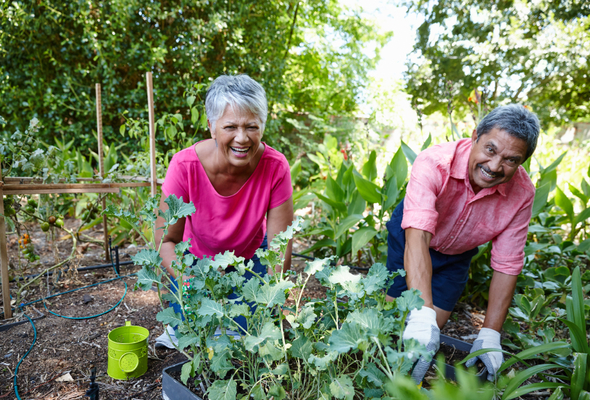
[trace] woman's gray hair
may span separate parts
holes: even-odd
[[[216,121],[221,118],[227,105],[233,108],[235,107],[241,111],[247,111],[259,118],[261,123],[260,130],[264,132],[268,111],[267,100],[265,91],[260,84],[245,74],[238,75],[222,75],[215,79],[207,91],[206,96],[205,105],[207,117],[211,124],[212,130],[215,130]]]
[[[525,161],[532,155],[536,148],[540,129],[540,125],[537,116],[522,105],[514,104],[510,104],[496,108],[483,118],[477,127],[477,139],[479,140],[480,136],[486,134],[495,128],[506,131],[511,135],[526,142],[527,146]]]

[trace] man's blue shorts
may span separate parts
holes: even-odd
[[[244,261],[246,266],[250,260],[254,263],[253,271],[263,278],[267,273],[267,267],[262,264],[258,256],[254,255],[252,258]],[[243,316],[234,317],[235,322],[245,330],[240,332],[242,335],[244,331],[247,331],[247,319]],[[171,301],[170,305],[176,313],[183,315],[180,305]],[[176,293],[178,289],[178,282],[171,276],[172,284],[169,289],[174,293]],[[264,250],[268,249],[266,233],[263,240],[259,248]],[[247,270],[243,276],[248,281],[255,276]],[[236,288],[233,288],[233,292],[228,297],[228,299],[237,299],[239,296],[235,292]],[[250,306],[252,313],[254,313],[256,309],[255,303],[246,303]],[[224,271],[229,272],[234,272],[237,270],[233,267],[229,267]],[[243,302],[236,302],[236,304],[240,304]],[[196,263],[199,260],[195,260]],[[184,321],[184,316],[182,318]]]
[[[432,292],[434,305],[445,311],[452,311],[466,286],[471,259],[478,251],[477,247],[464,253],[456,255],[447,255],[429,248],[432,264],[433,273],[432,280]],[[400,269],[404,269],[405,230],[401,228],[404,201],[402,200],[395,210],[390,221],[386,225],[388,232],[388,248],[387,267],[389,271],[394,272]],[[407,288],[405,277],[397,276],[386,294],[398,298]]]

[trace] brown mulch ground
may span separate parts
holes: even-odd
[[[17,384],[21,399],[46,399],[59,400],[82,399],[89,386],[90,371],[95,366],[101,399],[161,399],[161,381],[163,368],[183,361],[184,357],[174,350],[154,349],[155,338],[163,332],[161,324],[157,322],[155,317],[160,308],[156,292],[132,291],[135,277],[126,278],[129,289],[123,301],[114,311],[93,319],[74,320],[61,318],[50,314],[41,302],[25,308],[24,313],[36,319],[37,340],[35,345],[19,367]],[[107,375],[108,334],[112,329],[124,325],[126,320],[150,330],[148,361],[148,371],[140,378],[129,381],[114,380]],[[123,295],[125,286],[120,280],[49,299],[46,306],[55,313],[72,317],[80,317],[98,314],[107,310],[116,304]],[[16,398],[13,385],[13,375],[18,362],[29,349],[33,341],[34,331],[28,322],[0,332],[0,400]],[[111,267],[87,272],[63,272],[57,282],[52,278],[30,288],[21,301],[25,303],[47,296],[48,288],[52,294],[103,281],[115,277]],[[459,305],[456,312],[443,331],[447,335],[472,342],[483,320],[482,310],[475,310],[466,305]],[[36,252],[41,255],[41,264],[19,270],[17,276],[36,273],[51,265],[55,256],[47,242],[47,236],[35,226],[30,226],[30,232]],[[95,243],[82,243],[77,267],[105,263],[102,245]],[[304,296],[313,298],[322,297],[325,293],[317,281],[311,278]],[[12,266],[18,265],[16,258],[18,244],[15,237],[9,237],[9,255]],[[61,240],[58,245],[59,257],[67,257],[71,248],[71,240]],[[127,261],[138,249],[132,246],[121,250],[120,261]],[[298,258],[294,258],[294,269],[301,273],[305,263]],[[122,276],[137,271],[136,266],[124,266],[121,270]],[[19,312],[16,318],[8,321],[0,320],[1,325],[27,319]],[[102,238],[102,231],[98,227],[89,234],[96,239]],[[72,381],[58,382],[58,378],[69,375]],[[11,283],[11,293],[16,293],[17,283]],[[74,220],[67,220],[66,225],[74,224]]]

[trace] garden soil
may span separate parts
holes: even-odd
[[[71,400],[83,398],[89,387],[91,371],[94,367],[101,399],[161,399],[162,369],[185,360],[184,356],[175,350],[154,348],[155,338],[163,332],[163,327],[155,319],[160,307],[156,291],[133,291],[134,276],[59,296],[25,307],[24,312],[35,320],[36,344],[19,366],[17,379],[18,391],[21,399]],[[53,294],[104,281],[116,277],[112,268],[80,272],[75,272],[75,268],[106,263],[101,242],[102,232],[98,228],[86,234],[87,242],[79,243],[77,260],[64,268],[62,273],[48,279],[44,278],[29,287],[19,303],[26,303]],[[147,372],[139,378],[128,381],[115,380],[107,375],[108,332],[124,325],[126,320],[150,330]],[[16,398],[14,391],[14,373],[18,362],[31,346],[35,335],[31,324],[27,322],[0,332],[0,400]],[[54,264],[55,257],[65,259],[71,252],[71,241],[67,238],[55,238],[56,248],[52,249],[52,239],[35,226],[27,226],[36,251],[41,257],[40,265],[18,269],[17,253],[18,245],[16,235],[9,238],[9,259],[15,276],[34,274]],[[458,305],[457,310],[443,331],[447,335],[472,342],[483,321],[483,313],[466,305]],[[59,314],[77,318],[99,314],[111,308],[124,296],[124,281],[129,287],[125,298],[115,310],[97,318],[76,320],[60,318],[49,313],[48,309]],[[303,296],[313,298],[325,297],[325,293],[317,281],[312,277]],[[120,251],[120,262],[128,261],[141,247],[125,245]],[[0,329],[6,324],[27,320],[20,311],[12,320],[0,320]],[[121,266],[121,276],[138,271],[138,266]],[[294,258],[294,270],[301,273],[305,265],[301,259]],[[13,282],[10,289],[14,297],[17,289],[17,283]],[[66,220],[67,226],[75,224],[75,220]]]

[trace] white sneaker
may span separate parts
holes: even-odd
[[[176,348],[174,345],[178,346],[178,340],[175,335],[174,329],[168,325],[165,332],[156,339],[155,343],[155,347],[166,347],[172,349]]]

